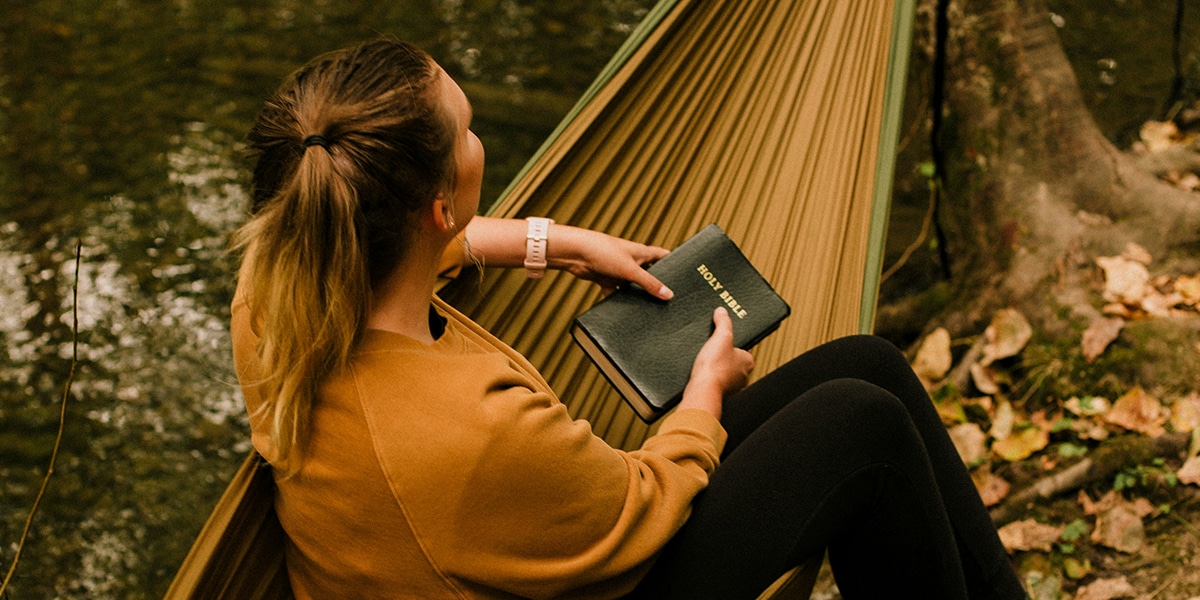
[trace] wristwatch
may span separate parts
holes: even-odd
[[[554,223],[552,219],[541,217],[527,217],[528,226],[526,238],[526,256],[524,261],[527,277],[536,279],[542,277],[547,266],[547,242],[550,225]]]

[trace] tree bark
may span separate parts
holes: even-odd
[[[955,335],[978,333],[996,307],[1017,306],[1033,319],[1054,319],[1047,292],[1066,304],[1063,266],[1085,271],[1090,257],[1120,253],[1128,242],[1136,242],[1160,258],[1200,239],[1200,200],[1196,195],[1159,181],[1152,172],[1165,168],[1161,160],[1138,159],[1117,149],[1101,132],[1081,97],[1077,80],[1042,0],[957,0],[951,3],[943,130],[940,145],[945,150],[944,198],[939,222],[947,234],[947,252],[955,261],[939,321]],[[911,307],[902,302],[880,310],[880,329],[896,332],[905,326],[897,321],[913,315]],[[1176,157],[1166,166],[1193,163],[1193,156]],[[934,0],[926,0],[921,13],[927,14]]]

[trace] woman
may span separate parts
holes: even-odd
[[[908,594],[930,597],[1022,597],[1019,585],[969,479],[923,390],[897,351],[872,337],[851,338],[818,348],[743,390],[754,361],[733,345],[729,315],[715,312],[713,335],[697,355],[683,401],[638,452],[614,451],[572,418],[529,362],[432,294],[438,274],[468,259],[491,266],[563,269],[608,288],[631,280],[667,301],[672,293],[641,267],[667,251],[564,225],[477,217],[484,151],[469,127],[472,110],[461,90],[429,56],[405,43],[378,41],[319,57],[289,78],[261,113],[249,137],[256,154],[253,218],[235,236],[244,256],[232,312],[235,360],[251,417],[253,444],[272,465],[278,482],[277,511],[288,536],[287,565],[296,596],[418,598],[753,598],[781,573],[828,548],[845,597]]]

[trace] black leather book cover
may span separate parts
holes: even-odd
[[[659,301],[637,286],[627,286],[610,295],[576,318],[572,331],[574,338],[642,419],[653,422],[680,401],[696,355],[713,330],[712,313],[717,306],[727,307],[732,321],[736,347],[748,349],[778,327],[781,321],[790,314],[790,307],[751,264],[733,241],[716,225],[712,223],[648,269],[676,294],[671,301]]]

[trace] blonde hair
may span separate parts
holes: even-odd
[[[244,251],[243,285],[259,339],[260,378],[252,383],[263,402],[251,418],[265,425],[267,436],[286,475],[294,474],[300,461],[290,460],[302,447],[318,386],[326,375],[347,366],[354,345],[364,329],[373,287],[391,272],[410,241],[415,212],[452,186],[454,125],[434,93],[440,70],[428,55],[411,45],[389,40],[381,40],[322,55],[290,76],[263,108],[248,136],[254,158],[252,218],[234,235],[234,248]]]

